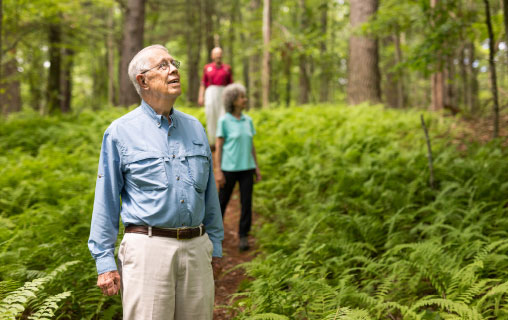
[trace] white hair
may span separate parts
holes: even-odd
[[[246,89],[242,84],[238,83],[233,83],[226,86],[222,94],[223,104],[226,112],[231,113],[234,111],[234,101],[242,94],[246,95]]]
[[[161,45],[157,44],[155,45],[151,45],[144,48],[135,55],[130,62],[128,68],[128,73],[129,77],[135,88],[139,96],[141,96],[141,89],[139,84],[136,79],[136,76],[151,66],[147,66],[147,61],[149,56],[149,52],[155,49],[159,49],[168,52],[168,49]]]

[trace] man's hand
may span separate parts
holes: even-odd
[[[220,263],[221,259],[222,258],[216,257],[212,257],[212,263],[211,261],[212,266],[214,279],[217,280],[218,276],[220,275],[222,271],[222,267]]]
[[[204,102],[204,101],[203,97],[199,97],[198,100],[198,104],[199,106],[203,106]]]
[[[97,286],[99,286],[104,295],[111,296],[116,294],[120,291],[121,283],[121,278],[118,272],[119,271],[111,271],[99,275],[98,278],[97,282]]]
[[[219,185],[219,188],[223,188],[226,182],[226,180],[224,174],[220,169],[218,173],[217,172],[217,177],[216,177],[218,185]]]

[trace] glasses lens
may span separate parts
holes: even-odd
[[[173,66],[178,69],[180,68],[181,62],[177,60],[173,60],[172,63]]]

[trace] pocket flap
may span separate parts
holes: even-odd
[[[142,151],[134,154],[130,154],[125,156],[125,163],[127,164],[139,161],[141,160],[152,159],[164,158],[164,156],[162,153],[150,151]]]

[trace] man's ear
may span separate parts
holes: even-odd
[[[138,74],[136,77],[136,79],[141,88],[146,89],[148,89],[148,85],[147,85],[145,76],[141,74]]]

